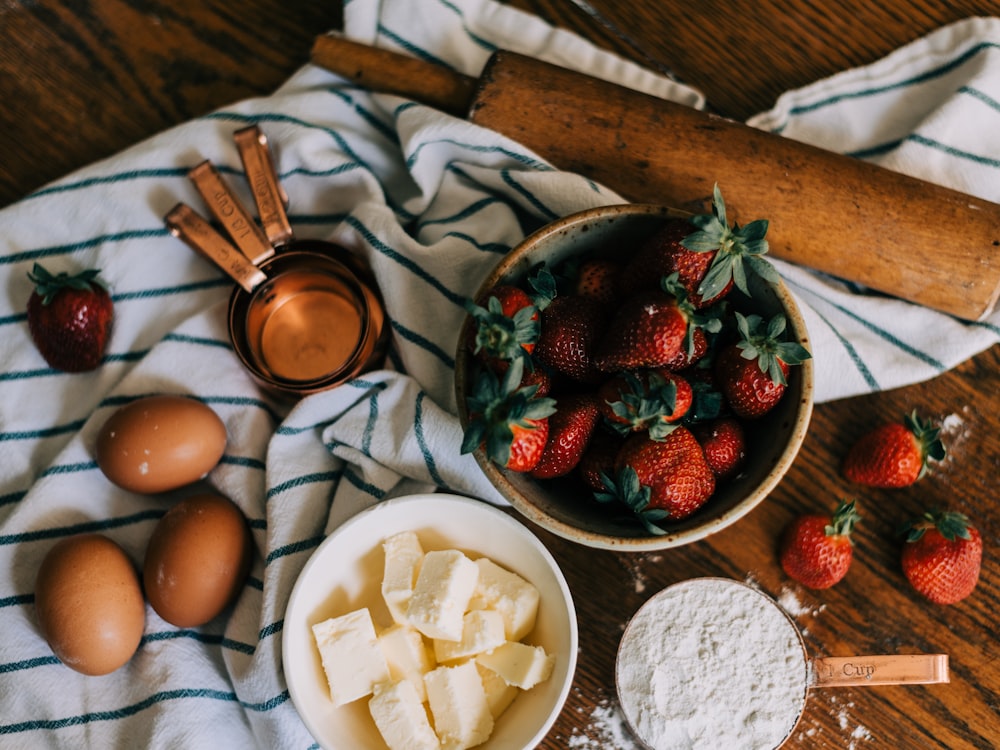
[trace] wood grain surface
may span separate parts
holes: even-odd
[[[717,575],[752,581],[790,608],[813,655],[938,652],[950,655],[952,678],[948,685],[847,688],[814,691],[788,748],[986,749],[1000,746],[1000,651],[995,626],[1000,605],[997,498],[1000,457],[1000,347],[995,347],[924,384],[816,406],[808,437],[793,468],[768,501],[734,527],[686,548],[662,553],[625,554],[584,549],[539,531],[561,564],[575,596],[581,631],[580,663],[568,703],[542,747],[547,750],[615,748],[623,735],[614,711],[613,666],[618,639],[630,615],[662,586],[694,576]],[[339,25],[339,4],[280,0],[142,2],[138,0],[10,0],[0,5],[0,206],[9,204],[54,178],[131,145],[167,127],[244,97],[267,94],[306,61],[314,36]],[[656,0],[589,0],[589,13],[568,0],[512,0],[514,4],[653,69],[666,70],[704,91],[713,110],[738,120],[770,107],[776,95],[847,67],[868,63],[942,24],[965,16],[995,14],[996,0],[883,0],[817,0],[801,3]],[[969,599],[950,607],[930,606],[908,588],[900,571],[894,529],[902,520],[935,504],[966,512],[981,527],[986,549],[980,586]],[[860,491],[840,478],[837,464],[853,440],[873,424],[914,410],[943,422],[951,455],[937,471],[910,490]],[[865,517],[856,534],[856,560],[847,580],[820,594],[793,586],[778,566],[775,548],[780,529],[797,513],[827,508],[846,495],[858,496]]]

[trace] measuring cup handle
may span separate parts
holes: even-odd
[[[813,660],[813,687],[830,687],[943,683],[950,682],[948,656],[944,654],[915,654],[911,655],[880,655],[837,657],[818,657]]]
[[[259,218],[264,232],[272,246],[280,247],[291,242],[293,238],[293,232],[286,211],[288,200],[287,195],[281,186],[267,138],[256,124],[237,130],[234,137],[258,211]]]

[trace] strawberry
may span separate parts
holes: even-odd
[[[714,475],[705,460],[702,449],[690,431],[684,427],[678,427],[662,440],[654,440],[642,433],[635,434],[625,440],[616,458],[614,479],[604,477],[607,492],[595,494],[599,501],[605,502],[616,499],[628,506],[649,529],[648,522],[667,519],[679,520],[689,516],[705,504],[715,489]]]
[[[661,439],[671,432],[678,422],[688,411],[692,403],[693,393],[691,385],[681,376],[664,369],[658,370],[628,371],[612,378],[598,389],[601,413],[611,427],[622,434],[646,430],[653,439]]]
[[[768,226],[767,220],[757,220],[744,227],[728,226],[725,203],[717,184],[713,191],[713,210],[711,214],[695,216],[688,219],[671,219],[654,235],[642,245],[623,270],[621,280],[622,289],[629,294],[656,284],[659,278],[676,273],[695,307],[701,308],[725,296],[735,284],[746,293],[746,266],[771,282],[777,278],[776,270],[762,257],[769,250],[765,237]]]
[[[616,260],[601,258],[590,258],[583,261],[578,269],[573,289],[574,294],[592,299],[603,305],[610,305],[616,301],[618,294],[617,278],[620,271],[620,265]]]
[[[793,520],[784,530],[780,544],[780,562],[787,575],[807,587],[814,589],[829,588],[844,578],[853,560],[853,542],[850,535],[860,517],[853,500],[840,502],[832,516],[817,514],[803,515]]]
[[[470,418],[464,434],[461,450],[463,454],[482,448],[491,461],[512,471],[528,472],[538,464],[548,437],[549,427],[548,419],[555,410],[555,402],[551,397],[537,397],[537,385],[521,387],[525,359],[519,357],[513,360],[501,379],[496,373],[488,369],[482,370],[475,384],[474,391],[466,400]]]
[[[613,475],[616,458],[623,441],[622,437],[605,430],[598,428],[594,433],[577,466],[576,473],[590,489],[596,492],[603,492],[607,489],[601,477]]]
[[[953,604],[969,596],[978,584],[982,555],[982,537],[964,514],[953,512],[931,511],[905,525],[901,531],[906,538],[901,557],[903,573],[913,588],[933,603],[942,604]]]
[[[485,361],[497,360],[506,362],[523,353],[530,354],[534,349],[539,333],[539,312],[532,299],[526,292],[516,286],[503,284],[494,287],[477,303],[467,302],[466,308],[472,318],[469,346],[471,350]]]
[[[544,479],[567,475],[576,467],[589,443],[599,420],[598,402],[593,394],[571,394],[557,400],[556,410],[549,419],[549,435],[539,462],[530,472],[535,478]]]
[[[597,348],[594,363],[598,369],[607,372],[663,367],[672,361],[682,350],[688,328],[687,317],[679,306],[676,298],[660,289],[639,291],[628,299],[616,310]]]
[[[542,313],[540,334],[534,355],[537,360],[554,371],[581,382],[594,382],[603,377],[594,366],[593,353],[604,326],[604,308],[588,298],[576,295],[563,295],[555,298]]]
[[[690,428],[702,447],[706,460],[718,480],[726,479],[736,474],[743,466],[747,453],[745,432],[740,421],[731,417],[723,417],[716,420],[696,424]]]
[[[54,275],[36,262],[27,277],[36,285],[27,303],[27,319],[31,336],[40,353],[52,368],[68,372],[81,372],[95,369],[100,365],[108,340],[114,317],[113,303],[105,285],[98,277],[99,269],[89,269],[74,275],[63,272]]]
[[[854,443],[846,455],[842,464],[842,475],[852,482],[880,488],[896,488],[910,486],[929,472],[929,460],[941,461],[945,456],[946,450],[939,437],[941,430],[929,421],[922,421],[915,410],[901,421],[882,424],[865,434]]]
[[[787,342],[780,339],[786,325],[785,316],[778,314],[765,324],[759,315],[752,314],[745,317],[737,311],[736,318],[741,340],[723,348],[716,357],[715,370],[717,383],[729,406],[737,416],[748,419],[761,417],[775,407],[785,393],[790,366],[800,364],[811,356],[807,350],[796,342]]]

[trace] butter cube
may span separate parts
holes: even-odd
[[[499,613],[493,610],[472,610],[463,615],[463,625],[461,638],[457,641],[434,639],[433,643],[435,658],[440,664],[468,658],[501,645],[506,641],[503,617]]]
[[[406,680],[413,684],[420,702],[425,702],[426,696],[423,675],[436,666],[429,647],[420,632],[409,626],[395,624],[380,633],[378,639],[387,663],[390,677],[393,681]]]
[[[493,719],[479,673],[473,661],[466,661],[457,666],[441,666],[424,675],[429,705],[438,737],[444,750],[461,750],[486,742],[493,730]]]
[[[479,571],[477,587],[470,603],[470,609],[492,609],[497,611],[504,617],[506,639],[510,641],[520,641],[529,634],[534,627],[540,598],[537,588],[520,576],[504,568],[487,558],[480,558],[475,561]]]
[[[484,689],[492,717],[496,721],[510,705],[521,691],[515,686],[509,685],[498,674],[475,661]]]
[[[509,641],[491,652],[478,655],[476,661],[495,672],[509,684],[525,690],[529,689],[550,677],[554,664],[554,656],[547,655],[542,647]]]
[[[325,620],[312,626],[312,631],[321,656],[322,665],[329,684],[331,698],[336,706],[340,706],[370,694],[376,684],[389,680],[388,666],[377,639],[371,615],[366,607],[341,616]]]
[[[427,712],[412,683],[406,680],[395,682],[381,683],[375,687],[373,696],[368,703],[369,711],[383,739],[391,750],[440,750],[441,746],[435,731],[431,726]]]
[[[398,623],[405,623],[407,610],[424,552],[416,534],[410,531],[395,534],[383,541],[384,565],[381,592],[384,600],[394,621]]]
[[[479,567],[459,550],[428,551],[423,559],[406,614],[408,622],[427,637],[458,642],[462,635],[463,617],[476,586],[479,572]]]

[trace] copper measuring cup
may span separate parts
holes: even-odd
[[[259,215],[259,225],[207,159],[187,173],[226,236],[184,202],[177,205],[163,218],[171,233],[217,265],[236,282],[228,306],[229,333],[236,355],[255,379],[269,389],[294,398],[330,388],[380,365],[390,339],[383,302],[374,276],[364,260],[346,248],[327,241],[295,238],[286,212],[287,196],[281,187],[266,137],[256,124],[237,131],[234,136]]]
[[[656,594],[639,609],[627,624],[619,646],[615,677],[618,700],[627,726],[639,745],[650,750],[658,750],[639,728],[643,722],[656,721],[648,711],[643,717],[634,695],[630,695],[622,661],[637,648],[639,633],[648,634],[642,619],[652,617],[658,601],[678,596],[697,587],[711,587],[720,592],[727,590],[734,596],[752,597],[759,615],[757,619],[770,622],[775,642],[796,643],[801,650],[801,662],[796,660],[781,674],[794,676],[768,687],[766,679],[758,681],[755,692],[774,690],[789,700],[781,712],[780,733],[772,736],[771,748],[782,747],[793,734],[804,712],[809,694],[813,689],[839,687],[945,683],[950,681],[948,658],[945,654],[900,654],[810,658],[799,627],[778,603],[763,592],[745,583],[729,579],[708,577],[685,580],[664,589]],[[759,654],[743,652],[741,642],[731,643],[732,661],[752,662]],[[700,711],[726,711],[726,706],[702,705]],[[698,616],[698,612],[676,611],[671,614],[679,618]],[[668,661],[655,664],[655,669],[669,670],[674,668]],[[766,661],[753,666],[763,672],[769,671]],[[663,716],[661,727],[671,722]]]

